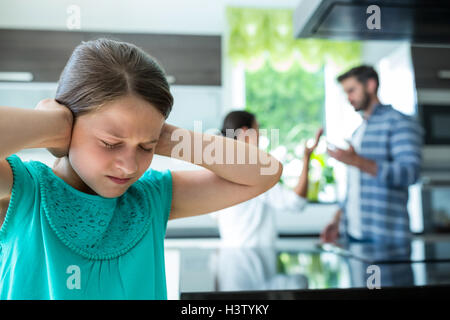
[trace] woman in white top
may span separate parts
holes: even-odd
[[[303,169],[296,187],[292,190],[285,187],[279,183],[264,193],[255,198],[239,204],[219,211],[212,215],[217,219],[221,240],[222,246],[230,247],[263,247],[274,246],[277,235],[275,218],[274,214],[277,212],[297,213],[303,210],[307,202],[306,198],[308,186],[308,170],[310,158],[312,153],[317,146],[323,130],[319,129],[317,132],[315,142],[313,146],[304,148]],[[257,146],[259,142],[259,125],[254,115],[245,111],[233,111],[226,116],[223,123],[222,134]]]

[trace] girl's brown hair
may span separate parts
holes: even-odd
[[[167,120],[172,108],[173,100],[164,70],[155,59],[138,47],[132,44],[104,38],[83,42],[76,47],[60,76],[55,99],[59,103],[69,108],[72,112],[75,118],[89,112],[98,110],[106,103],[130,94],[135,95],[152,104]]]

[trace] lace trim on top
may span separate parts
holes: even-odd
[[[59,239],[72,250],[88,259],[101,260],[113,259],[125,253],[135,246],[148,230],[153,217],[149,211],[149,207],[143,203],[147,198],[141,181],[137,181],[121,196],[117,198],[107,198],[97,195],[91,195],[80,191],[67,184],[64,180],[54,174],[51,168],[40,162],[32,162],[40,170],[40,186],[42,193],[42,202],[47,220]]]

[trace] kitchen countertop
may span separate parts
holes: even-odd
[[[316,289],[391,288],[450,285],[450,238],[447,234],[424,237],[417,237],[407,246],[393,248],[366,246],[359,245],[355,248],[343,246],[341,251],[332,248],[319,246],[320,242],[317,238],[298,238],[280,239],[274,248],[221,248],[219,239],[206,239],[190,240],[184,239],[166,240],[166,259],[169,299],[187,298],[202,299],[214,294],[230,292],[247,294],[253,292],[259,293],[279,291],[289,293],[290,291]]]

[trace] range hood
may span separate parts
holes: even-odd
[[[339,40],[408,40],[413,43],[443,43],[450,44],[450,1],[446,0],[313,0],[302,0],[296,9],[293,16],[294,33],[297,38],[323,38]]]

